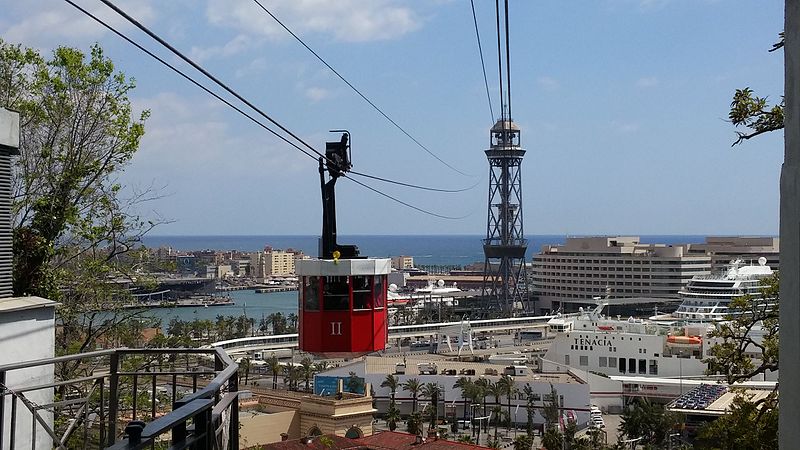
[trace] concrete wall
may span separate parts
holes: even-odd
[[[300,427],[300,414],[296,411],[286,411],[266,414],[258,413],[251,415],[246,412],[240,413],[240,447],[243,448],[271,443],[281,441],[281,433],[288,433],[288,439],[298,439],[303,437]]]
[[[0,365],[12,364],[38,359],[54,357],[54,302],[48,307],[10,311],[2,311],[2,302],[18,300],[13,298],[0,301]],[[50,383],[54,382],[54,373],[52,364],[33,368],[8,371],[6,384],[9,388],[14,389]],[[30,449],[32,440],[32,414],[18,401],[17,408],[15,448]],[[10,449],[10,420],[12,400],[10,396],[6,396],[4,406],[3,441],[0,446],[3,449]],[[27,392],[23,395],[33,403],[43,405],[53,402],[53,389]],[[37,425],[36,430],[36,449],[53,448],[48,444],[49,436],[43,428]],[[53,422],[52,414],[42,409],[39,413],[52,428]]]

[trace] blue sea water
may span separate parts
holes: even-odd
[[[430,265],[457,265],[461,266],[484,260],[482,245],[483,236],[473,235],[340,235],[338,241],[342,243],[358,245],[362,255],[374,257],[381,257],[405,255],[414,257],[415,264],[419,266]],[[310,235],[274,235],[246,236],[146,236],[143,243],[149,247],[169,246],[182,251],[211,249],[218,250],[258,251],[267,246],[279,249],[298,249],[311,256],[318,255],[318,236]],[[641,237],[641,242],[670,244],[703,242],[706,236],[690,235],[653,235]],[[526,260],[541,250],[542,245],[564,244],[566,237],[562,235],[530,235]]]
[[[403,255],[413,256],[416,265],[463,265],[483,261],[482,236],[474,235],[418,235],[390,236],[362,235],[358,236],[339,236],[339,242],[357,244],[363,255],[379,257]],[[250,291],[235,291],[230,293],[234,305],[203,308],[153,308],[147,315],[160,319],[164,328],[173,317],[183,320],[206,319],[215,320],[216,316],[237,316],[246,315],[257,320],[276,312],[286,314],[297,313],[297,291],[260,294]],[[317,254],[317,236],[146,236],[143,243],[149,247],[170,246],[181,251],[213,249],[220,250],[259,251],[268,245],[280,249],[299,249],[312,256]],[[705,236],[655,236],[641,236],[641,242],[671,244],[704,242]],[[566,236],[529,236],[528,260],[539,251],[542,245],[563,244]]]

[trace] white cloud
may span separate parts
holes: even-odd
[[[258,44],[254,39],[243,34],[240,34],[235,37],[223,45],[204,48],[202,47],[193,46],[190,51],[190,57],[196,61],[201,62],[210,59],[220,57],[229,57],[240,53]]]
[[[72,39],[95,39],[108,33],[107,29],[71,6],[60,2],[32,2],[18,3],[16,12],[22,19],[6,29],[3,38],[8,41],[18,43],[23,43],[28,46],[41,45],[48,47],[60,44],[59,40],[63,38]],[[144,24],[155,19],[155,12],[149,0],[139,1],[117,1],[119,7]],[[111,26],[121,31],[127,30],[133,27],[126,20],[104,5],[89,7],[83,7]]]
[[[543,89],[549,91],[553,91],[557,90],[560,86],[559,81],[553,78],[546,76],[542,76],[537,79],[537,84]]]
[[[657,86],[659,83],[659,79],[656,77],[644,77],[637,80],[636,85],[637,87],[642,88],[648,88]]]
[[[391,0],[295,0],[274,5],[264,5],[292,30],[299,35],[310,33],[328,34],[341,41],[359,42],[397,38],[419,28],[421,19],[409,8],[398,6]],[[275,38],[286,38],[288,35],[271,17],[252,2],[247,0],[209,0],[206,15],[211,24],[236,28],[240,31]]]
[[[325,99],[330,96],[330,92],[324,88],[318,87],[310,87],[305,90],[305,96],[314,102],[317,102]]]

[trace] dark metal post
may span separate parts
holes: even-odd
[[[108,432],[106,436],[106,446],[112,446],[116,440],[117,430],[117,418],[119,403],[119,394],[118,390],[119,386],[119,377],[118,373],[119,365],[119,353],[115,353],[111,354],[109,363],[110,367],[109,381],[110,379],[109,396],[108,419]]]
[[[235,450],[239,448],[239,418],[238,397],[230,404],[230,418],[229,422],[230,426],[229,435],[230,439],[229,444],[229,450]],[[229,392],[238,392],[238,369],[236,374],[230,378],[228,385],[229,387]]]
[[[9,449],[15,449],[16,419],[17,405],[17,400],[18,400],[16,396],[12,396],[10,428],[10,433]]]
[[[100,384],[99,399],[99,438],[98,447],[102,447],[104,442],[105,430],[105,416],[104,393],[104,378],[100,377],[97,382]]]
[[[6,391],[6,372],[2,371],[0,374],[0,446],[2,445],[4,436],[4,428],[5,424],[4,419],[4,411]]]
[[[155,420],[156,418],[156,393],[157,381],[157,377],[156,373],[153,373],[152,380],[152,395],[151,400],[152,398],[151,405],[151,420]]]
[[[132,377],[133,386],[132,384],[132,420],[135,421],[137,420],[137,411],[138,401],[137,403],[138,395],[138,376],[134,374]]]

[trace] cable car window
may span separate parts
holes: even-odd
[[[313,311],[319,311],[319,277],[313,276],[304,277],[303,293],[304,305],[304,310]]]
[[[378,275],[374,277],[373,290],[373,296],[375,307],[379,309],[384,307],[384,301],[386,293],[386,289],[383,276]]]
[[[356,310],[372,309],[372,276],[353,276],[351,280],[353,291],[353,309]]]
[[[341,311],[345,310],[349,310],[349,288],[347,278],[346,276],[327,276],[324,281],[323,290],[323,309],[326,311],[333,311],[337,310]]]

